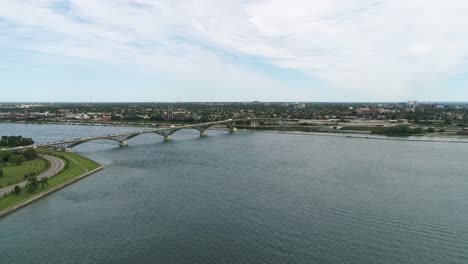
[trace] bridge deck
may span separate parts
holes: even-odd
[[[166,136],[170,135],[175,132],[182,129],[195,129],[203,131],[212,126],[217,125],[230,125],[233,127],[236,122],[246,122],[266,120],[273,121],[279,121],[287,119],[267,118],[248,118],[244,119],[236,119],[219,121],[195,124],[179,126],[173,126],[129,132],[96,136],[92,137],[79,138],[45,143],[26,146],[17,147],[13,148],[1,149],[2,150],[18,151],[23,150],[34,148],[48,147],[67,146],[72,146],[94,140],[104,139],[108,139],[117,141],[121,141],[126,140],[135,136],[148,133],[155,133],[161,135]]]

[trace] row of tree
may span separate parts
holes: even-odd
[[[16,165],[20,165],[23,163],[22,162],[36,159],[38,157],[37,153],[35,149],[30,149],[15,153],[14,153],[10,151],[0,151],[0,163],[11,163]]]
[[[0,147],[12,147],[25,146],[34,144],[34,141],[30,138],[24,138],[21,136],[2,136],[0,139]]]
[[[28,183],[26,186],[28,193],[34,193],[39,187],[43,187],[47,185],[49,185],[48,180],[47,178],[44,178],[38,181],[36,177],[30,177],[32,178],[28,179]],[[15,185],[13,192],[14,194],[19,195],[21,192],[21,187],[17,185]]]
[[[429,133],[435,133],[436,131],[433,127],[429,127],[427,130],[423,130],[423,129],[419,127],[415,128],[411,128],[410,126],[404,125],[399,125],[399,126],[380,128],[371,132],[374,134],[394,135],[399,136],[407,136],[411,135],[422,134],[426,132]],[[438,132],[444,132],[445,130],[443,129],[439,129]]]

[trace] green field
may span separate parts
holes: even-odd
[[[282,131],[293,131],[312,132],[319,132],[321,131],[321,127],[313,126],[298,126],[288,127],[276,126],[272,126],[270,127],[257,127],[252,129],[255,130],[263,130]],[[253,128],[249,128],[247,129],[251,129]]]
[[[24,181],[24,175],[31,173],[35,173],[37,175],[46,170],[49,166],[49,162],[40,158],[38,158],[33,160],[24,162],[19,166],[12,164],[8,164],[0,166],[0,168],[3,168],[4,174],[3,176],[0,176],[0,188],[9,186]]]
[[[343,130],[360,131],[371,131],[369,132],[376,131],[382,131],[383,129],[383,127],[371,127],[353,126],[346,126],[340,129]]]
[[[48,180],[49,185],[38,189],[35,193],[28,193],[27,189],[25,188],[22,189],[20,194],[16,195],[11,193],[6,196],[0,198],[0,211],[11,206],[16,204],[24,200],[60,184],[75,177],[79,176],[86,172],[90,171],[99,167],[99,164],[91,160],[76,154],[72,153],[67,153],[57,153],[65,160],[68,165],[66,165],[64,170],[57,175],[50,178]]]
[[[92,170],[95,169],[100,166],[99,164],[94,161],[82,156],[72,153],[67,152],[65,153],[60,153],[66,156],[70,159],[72,160],[72,164],[74,160],[75,161],[78,163],[88,170]]]

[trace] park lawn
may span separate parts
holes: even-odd
[[[96,162],[87,158],[74,153],[68,152],[64,152],[66,153],[61,153],[61,154],[66,156],[71,159],[79,163],[89,171],[97,168],[101,165]],[[73,162],[72,160],[71,162]]]
[[[48,181],[49,185],[43,187],[39,187],[37,191],[33,193],[28,193],[27,189],[25,188],[22,189],[20,194],[16,195],[12,193],[9,194],[5,197],[0,197],[0,211],[38,194],[62,183],[75,177],[82,175],[82,174],[97,168],[101,166],[98,163],[73,153],[58,153],[67,159],[69,166],[57,175],[49,178]]]
[[[344,126],[346,127],[342,127],[341,130],[345,130],[362,131],[382,131],[383,129],[383,127],[371,127],[353,126]]]
[[[4,175],[0,177],[0,188],[9,186],[24,181],[24,175],[30,173],[36,173],[37,176],[44,171],[47,170],[50,165],[47,160],[40,158],[36,159],[22,162],[22,164],[18,166],[13,164],[8,164],[3,167]]]

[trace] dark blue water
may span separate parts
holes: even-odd
[[[172,142],[164,143],[159,135],[145,135],[132,139],[128,148],[119,148],[114,141],[98,141],[81,145],[74,150],[107,166],[104,170],[82,180],[0,220],[0,263],[224,263],[468,263],[468,144],[405,142],[252,132],[229,133],[221,131],[210,131],[210,137],[200,138],[196,132],[180,131]],[[121,131],[134,130],[130,128],[0,124],[0,134],[20,134],[33,137],[40,142]]]

